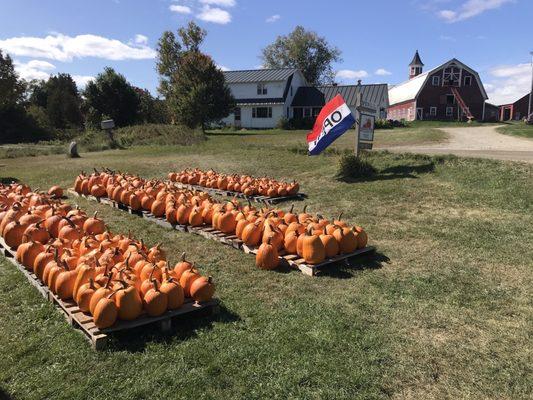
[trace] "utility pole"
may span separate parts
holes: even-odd
[[[530,52],[531,58],[531,67],[532,73],[531,88],[529,97],[528,116],[527,121],[529,124],[532,119],[532,115],[533,91],[533,51]]]

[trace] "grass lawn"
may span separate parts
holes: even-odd
[[[82,159],[70,160],[60,155],[2,160],[2,177],[15,177],[35,187],[45,188],[55,183],[70,187],[78,170],[104,166],[152,177],[164,177],[168,171],[188,167],[214,168],[224,172],[240,172],[298,180],[308,197],[309,210],[331,217],[344,210],[346,219],[365,227],[379,254],[359,259],[354,268],[338,265],[322,277],[311,278],[295,271],[266,272],[255,269],[253,257],[199,236],[169,231],[140,218],[81,199],[72,199],[89,211],[99,210],[113,231],[131,232],[151,243],[162,242],[174,259],[183,250],[218,282],[217,296],[222,302],[221,314],[215,319],[180,324],[169,336],[144,328],[117,337],[108,351],[94,353],[86,342],[34,289],[14,267],[0,257],[0,339],[3,355],[0,359],[0,398],[33,399],[53,398],[64,399],[154,398],[185,399],[329,399],[390,398],[434,399],[453,398],[529,399],[532,392],[532,271],[533,247],[532,176],[525,164],[447,157],[433,157],[375,152],[368,158],[379,172],[374,178],[346,184],[335,179],[338,156],[333,152],[312,158],[302,154],[304,132],[226,132],[209,135],[207,141],[191,146],[146,147],[82,154]],[[339,152],[351,148],[353,141],[347,136],[334,145]]]
[[[503,134],[518,136],[529,138],[533,138],[533,125],[528,125],[522,122],[508,122],[503,126],[499,128],[498,127],[498,131]]]

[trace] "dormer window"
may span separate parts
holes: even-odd
[[[472,77],[470,76],[465,76],[464,79],[464,86],[471,86],[472,82]]]
[[[257,95],[266,95],[267,93],[267,88],[265,84],[260,83],[258,84],[257,85]]]

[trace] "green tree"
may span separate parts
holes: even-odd
[[[8,54],[3,54],[0,49],[0,107],[11,107],[21,103],[25,92],[25,85],[23,81],[19,79],[19,78],[15,71],[12,59]]]
[[[157,48],[157,55],[158,53],[156,64],[157,70],[160,76],[160,80],[158,89],[159,93],[165,97],[168,97],[173,77],[177,74],[179,61],[182,51],[181,44],[176,39],[176,37],[172,31],[165,31],[159,40]]]
[[[30,82],[31,92],[29,99],[30,104],[43,108],[52,127],[59,129],[75,128],[83,126],[83,117],[81,111],[81,99],[76,84],[70,75],[61,73],[55,76],[51,76],[47,81]]]
[[[138,113],[139,122],[144,123],[169,123],[168,113],[164,101],[153,97],[148,90],[135,87],[135,89],[139,98],[139,115]]]
[[[283,36],[278,36],[276,40],[262,50],[262,60],[266,68],[299,68],[308,82],[312,84],[331,83],[334,79],[334,75],[331,63],[341,61],[341,51],[337,48],[329,44],[324,37],[320,37],[317,33],[310,31],[306,31],[302,26],[298,26],[289,35]]]
[[[175,120],[191,128],[199,126],[203,129],[211,122],[217,121],[228,115],[234,106],[234,99],[225,81],[224,75],[209,56],[197,51],[191,51],[182,56],[179,63],[179,72],[174,78],[174,83],[171,93],[171,104],[175,105],[172,110]]]
[[[100,126],[100,123],[103,118],[112,118],[117,126],[125,126],[134,124],[137,120],[139,111],[139,98],[133,86],[129,83],[123,75],[116,73],[111,67],[107,67],[93,80],[88,83],[83,93],[85,98],[85,106],[87,114],[87,122],[89,126],[96,128]]]

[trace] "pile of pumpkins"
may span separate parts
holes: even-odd
[[[57,188],[52,188],[49,194],[33,192],[25,185],[15,183],[8,185],[0,185],[0,232],[7,246],[16,250],[16,260],[28,270],[33,272],[50,290],[63,300],[74,299],[81,311],[92,314],[96,326],[100,328],[110,327],[118,320],[134,320],[144,315],[157,316],[182,306],[186,296],[198,302],[205,302],[211,299],[215,290],[211,277],[205,277],[182,255],[181,261],[174,266],[169,263],[165,252],[159,245],[148,248],[143,242],[129,236],[112,234],[96,213],[92,216],[57,199]]]
[[[186,169],[180,172],[172,172],[168,174],[168,180],[175,182],[179,182],[183,184],[196,185],[204,187],[237,192],[242,193],[247,196],[251,196],[258,195],[270,197],[280,197],[296,195],[299,190],[299,184],[295,181],[291,183],[280,181],[266,177],[258,178],[248,175],[227,175],[218,173],[211,169],[207,171],[203,171],[199,169]]]

